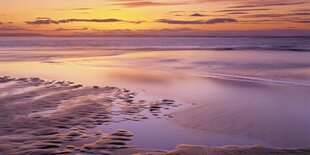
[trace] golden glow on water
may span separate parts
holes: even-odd
[[[90,51],[57,51],[57,56],[55,57],[56,52],[52,51],[36,52],[28,52],[28,57],[37,58],[38,60],[31,61],[22,59],[17,61],[1,61],[0,75],[8,75],[21,77],[25,76],[28,77],[35,76],[50,79],[73,81],[91,85],[91,84],[102,83],[107,85],[114,84],[119,85],[126,83],[130,85],[139,81],[142,83],[155,84],[164,83],[173,79],[178,79],[184,76],[176,76],[175,74],[197,75],[202,76],[212,73],[212,74],[235,75],[253,77],[258,77],[270,79],[289,80],[297,80],[306,81],[310,79],[309,63],[308,59],[309,53],[284,52],[280,55],[276,52],[265,52],[262,56],[261,51],[235,51],[233,52],[225,51],[136,51]],[[9,52],[15,53],[13,50]]]

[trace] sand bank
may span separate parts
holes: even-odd
[[[110,133],[89,130],[101,125],[107,125],[110,123],[131,120],[137,121],[145,119],[149,117],[140,112],[147,111],[153,115],[164,117],[169,117],[161,113],[162,108],[176,107],[177,106],[173,100],[166,99],[149,101],[136,99],[137,94],[128,90],[111,87],[101,87],[97,86],[87,87],[67,81],[47,81],[37,78],[22,78],[0,77],[0,87],[1,91],[0,100],[0,154],[23,155],[74,154],[78,153],[93,154],[110,154],[115,150],[134,147],[130,142],[133,133],[129,131],[121,129],[116,130]]]

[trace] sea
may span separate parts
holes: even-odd
[[[299,51],[310,51],[310,37],[189,37],[163,38],[155,37],[157,38],[147,37],[74,37],[0,37],[0,50],[4,50],[20,48],[25,49],[37,48],[48,49],[53,49],[57,48],[62,49],[136,49],[134,50],[141,49],[168,50],[242,50],[256,50]]]

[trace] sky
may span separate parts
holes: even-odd
[[[279,34],[296,35],[309,34],[310,28],[310,0],[0,0],[0,36],[37,36],[41,35],[48,36],[150,36],[192,36],[219,35],[258,34],[263,34],[275,35]]]

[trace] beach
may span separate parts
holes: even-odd
[[[304,155],[309,154],[310,136],[308,132],[310,128],[310,95],[310,53],[306,50],[287,50],[265,49],[261,50],[245,49],[192,49],[180,48],[166,49],[131,49],[127,47],[123,49],[92,49],[88,47],[67,49],[63,47],[55,48],[51,46],[44,47],[36,47],[13,48],[7,47],[0,50],[0,142],[0,154],[136,154],[237,154],[300,154]]]
[[[310,0],[144,0],[26,0],[1,0],[0,5],[0,155],[310,155],[310,4]]]

